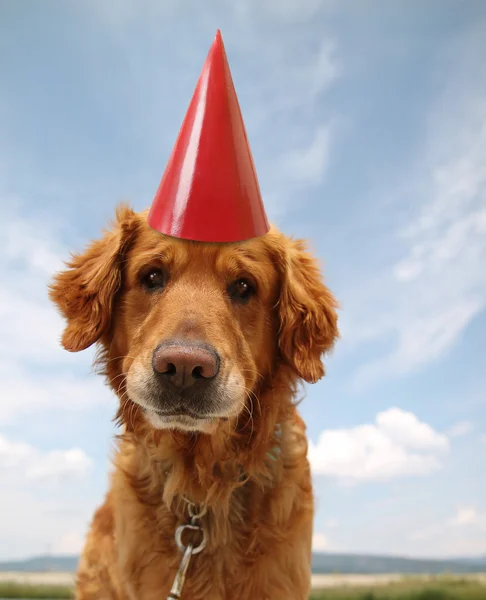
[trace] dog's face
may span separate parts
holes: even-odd
[[[277,335],[271,307],[275,304],[278,276],[263,239],[236,245],[199,244],[166,237],[144,226],[126,256],[125,282],[120,305],[115,317],[113,335],[117,351],[126,357],[123,364],[128,398],[143,407],[147,418],[154,427],[163,428],[167,427],[208,430],[217,419],[227,419],[241,412],[260,375],[272,369],[272,341]]]
[[[140,406],[146,419],[154,428],[212,432],[218,422],[238,417],[251,404],[258,385],[270,379],[283,364],[311,383],[324,375],[321,354],[332,347],[337,334],[335,302],[322,282],[316,265],[300,244],[273,230],[263,237],[236,244],[205,244],[170,238],[151,229],[146,223],[146,213],[139,215],[126,208],[118,210],[116,228],[88,249],[85,254],[73,258],[68,270],[56,276],[50,294],[68,321],[62,343],[71,351],[81,350],[99,340],[103,345],[107,359],[118,366],[109,370],[115,391],[119,389],[122,402],[125,398]]]

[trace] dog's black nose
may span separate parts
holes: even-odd
[[[153,354],[152,363],[154,371],[160,376],[164,377],[180,390],[186,389],[198,382],[204,382],[212,379],[219,373],[220,359],[217,353],[211,346],[199,342],[172,341],[159,344]]]

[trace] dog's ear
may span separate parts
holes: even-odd
[[[280,323],[279,346],[284,361],[303,379],[309,383],[315,383],[324,376],[323,354],[332,348],[338,335],[337,320],[337,303],[329,289],[324,285],[317,262],[306,250],[302,241],[295,241],[284,238],[285,251],[280,254],[282,277],[278,307]]]
[[[110,325],[112,309],[115,297],[122,284],[122,271],[124,256],[134,238],[138,223],[135,213],[127,206],[122,205],[117,208],[115,222],[112,228],[104,233],[102,239],[92,242],[83,254],[75,254],[67,264],[67,269],[55,275],[49,287],[49,297],[57,306],[67,322],[62,338],[62,344],[65,349],[74,352],[86,349],[98,340],[108,329]]]

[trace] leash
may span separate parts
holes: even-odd
[[[165,600],[181,600],[181,595],[192,556],[196,555],[203,551],[207,542],[206,531],[199,522],[206,513],[208,508],[204,505],[198,512],[196,509],[196,505],[183,496],[183,500],[187,503],[190,522],[178,526],[175,533],[175,541],[177,546],[182,553],[181,561],[168,596]],[[196,547],[191,541],[185,547],[182,538],[182,534],[187,530],[196,534],[199,532],[202,537],[200,542]],[[273,461],[278,461],[281,450],[278,443],[266,455]],[[280,425],[276,425],[276,434],[277,440],[280,440],[282,434]]]
[[[207,508],[204,506],[198,511],[193,503],[185,499],[188,505],[188,510],[190,522],[177,527],[175,534],[175,541],[178,548],[183,554],[181,561],[172,586],[166,600],[181,600],[181,596],[186,577],[187,572],[192,556],[196,555],[204,550],[207,541],[205,529],[198,522],[206,513]],[[191,541],[185,547],[182,538],[182,534],[187,530],[195,534],[200,533],[202,537],[200,542],[196,547]]]

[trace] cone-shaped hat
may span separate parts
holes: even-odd
[[[148,216],[149,225],[160,232],[171,236],[195,241],[214,242],[232,242],[241,241],[265,234],[269,227],[262,200],[256,172],[244,124],[232,79],[221,35],[218,30],[205,63],[189,107]]]

